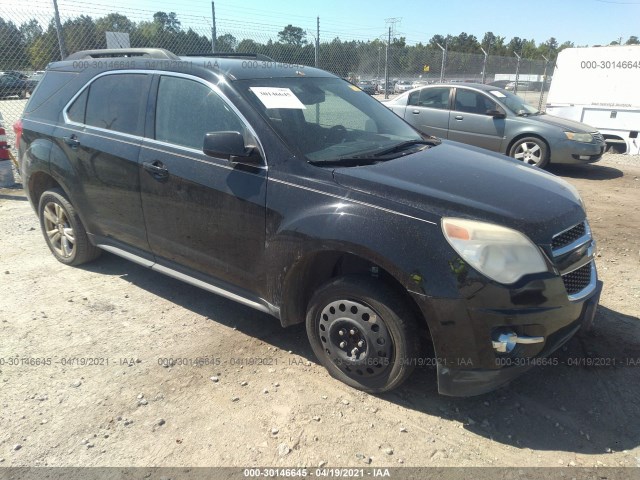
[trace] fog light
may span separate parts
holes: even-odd
[[[499,353],[510,353],[515,348],[516,344],[527,344],[544,343],[544,337],[539,336],[535,337],[527,336],[519,336],[513,331],[506,332],[500,333],[497,339],[492,341],[492,345],[495,351]]]

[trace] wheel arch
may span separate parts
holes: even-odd
[[[510,141],[507,147],[505,152],[507,156],[510,156],[510,152],[513,147],[515,143],[524,138],[531,137],[536,138],[542,141],[546,146],[547,150],[547,154],[549,158],[549,164],[551,157],[551,148],[549,142],[541,135],[537,133],[524,132],[517,135]]]
[[[32,173],[29,178],[28,187],[29,198],[30,198],[33,206],[37,209],[38,204],[42,195],[44,192],[53,188],[58,188],[64,192],[67,195],[66,191],[58,181],[52,177],[48,172],[38,171]]]
[[[376,262],[354,253],[335,250],[319,251],[309,253],[296,262],[286,276],[284,280],[282,295],[282,308],[280,312],[280,318],[283,328],[304,322],[310,300],[316,290],[322,285],[333,279],[347,275],[367,275],[377,279],[401,295],[415,316],[419,326],[423,328],[426,338],[430,337],[428,323],[422,312],[401,281],[387,269]]]

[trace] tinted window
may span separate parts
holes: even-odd
[[[25,108],[25,112],[31,113],[48,102],[51,107],[42,109],[41,115],[45,118],[49,117],[57,121],[57,115],[60,110],[78,90],[66,89],[69,83],[77,77],[77,74],[72,72],[66,72],[48,71],[38,85],[31,96]]]
[[[86,109],[86,124],[93,126],[125,133],[142,136],[144,129],[144,118],[149,80],[149,76],[142,74],[114,74],[104,76],[97,79],[90,85]]]
[[[409,105],[440,109],[449,109],[449,98],[450,90],[447,86],[446,88],[427,88],[411,93],[409,100]]]
[[[455,108],[456,111],[471,113],[484,114],[489,110],[493,110],[497,109],[496,103],[491,100],[485,95],[474,91],[458,88],[456,93]]]
[[[155,130],[155,139],[201,150],[205,134],[209,132],[224,131],[236,131],[245,134],[243,123],[239,118],[221,98],[207,86],[201,83],[187,79],[168,76],[162,76],[159,83],[156,109]]]
[[[70,121],[80,123],[85,123],[85,112],[88,94],[88,89],[85,89],[83,93],[77,98],[67,111],[67,115]]]

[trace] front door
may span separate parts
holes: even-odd
[[[449,139],[495,151],[500,151],[502,142],[504,138],[505,118],[496,118],[486,112],[499,109],[498,105],[486,95],[478,91],[457,87],[455,95],[454,106],[450,113],[449,126]]]
[[[220,131],[240,131],[248,141],[250,135],[244,123],[234,110],[213,87],[200,79],[166,74],[158,77],[154,121],[141,148],[140,167],[143,209],[149,242],[158,262],[174,268],[185,267],[250,291],[257,291],[264,280],[262,276],[265,241],[265,213],[267,170],[263,167],[251,167],[229,163],[226,159],[207,156],[202,150],[205,133]]]

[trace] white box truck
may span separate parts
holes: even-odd
[[[640,140],[637,135],[640,130],[640,46],[612,46],[607,47],[569,48],[559,52],[546,104],[546,113],[582,122],[592,126],[602,133],[610,149],[621,153],[640,154]]]

